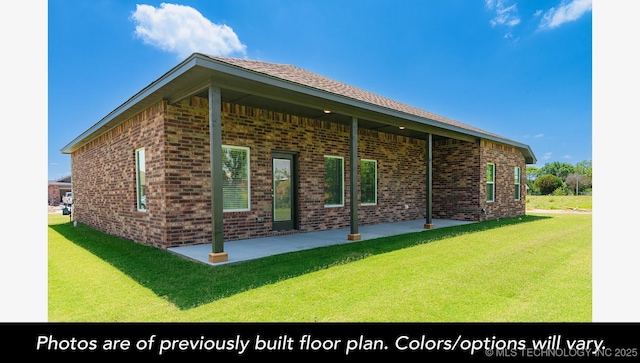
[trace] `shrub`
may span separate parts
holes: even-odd
[[[563,183],[561,179],[554,175],[548,174],[543,176],[536,179],[535,184],[534,182],[535,187],[539,189],[541,194],[546,195],[550,194],[557,189],[562,187]]]
[[[564,196],[568,195],[568,194],[564,187],[560,187],[560,188],[555,189],[552,194],[552,195],[557,196]]]

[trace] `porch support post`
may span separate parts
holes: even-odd
[[[358,232],[358,205],[359,201],[358,194],[358,120],[356,117],[352,117],[350,132],[350,209],[350,233],[348,236],[348,240],[360,240],[361,236]]]
[[[211,181],[211,209],[212,231],[212,251],[208,257],[209,261],[213,263],[228,261],[228,254],[224,251],[223,234],[223,203],[222,182],[223,178],[222,173],[222,153],[221,120],[221,92],[219,88],[215,87],[211,84],[208,89],[209,113],[210,153]]]
[[[426,170],[426,222],[424,225],[424,229],[433,229],[434,225],[432,222],[432,134],[428,132],[426,140],[426,162],[427,160]]]

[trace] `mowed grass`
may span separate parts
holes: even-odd
[[[526,208],[529,209],[558,210],[576,209],[582,211],[592,211],[592,196],[564,196],[542,195],[526,195]]]
[[[517,218],[503,219],[278,255],[233,265],[213,267],[184,259],[167,252],[101,233],[81,224],[74,228],[66,216],[51,215],[49,233],[49,322],[415,322],[560,322],[591,321],[592,302],[591,241],[591,214],[536,214]]]

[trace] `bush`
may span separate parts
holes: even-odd
[[[564,196],[569,195],[564,187],[560,187],[560,188],[555,189],[552,194],[552,195],[557,196]]]
[[[557,189],[563,187],[563,183],[561,179],[554,175],[548,174],[543,176],[536,179],[535,184],[534,182],[535,187],[539,189],[541,194],[546,195],[553,193]]]

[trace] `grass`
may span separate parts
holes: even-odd
[[[188,260],[164,251],[105,234],[81,224],[74,228],[67,216],[49,215],[49,322],[314,322],[432,322],[479,321],[546,322],[591,321],[591,215],[581,214],[553,215],[537,214],[465,225],[278,255],[233,265],[213,267]]]
[[[529,209],[556,210],[564,210],[576,208],[579,210],[592,211],[592,196],[564,196],[542,195],[526,195],[526,208]]]

